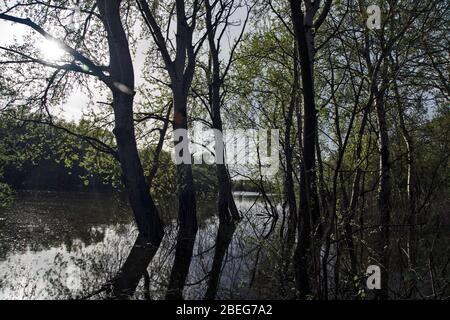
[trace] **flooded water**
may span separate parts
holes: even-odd
[[[0,209],[0,299],[104,299],[108,295],[101,288],[116,276],[132,248],[137,235],[135,224],[125,197],[119,194],[38,192],[20,192],[11,206],[6,209]],[[211,279],[217,279],[217,299],[258,299],[292,297],[294,285],[292,274],[288,275],[282,267],[284,259],[280,254],[279,223],[275,229],[275,220],[264,214],[272,209],[266,207],[256,193],[235,193],[235,201],[244,218],[234,230],[219,228],[216,216],[216,206],[214,201],[199,201],[198,206],[199,227],[187,281],[183,294],[186,299],[203,299],[209,291]],[[143,279],[138,287],[134,299],[164,299],[174,256],[177,230],[175,200],[157,204],[165,225],[166,234],[158,251],[148,268],[150,285],[145,287]],[[446,285],[449,252],[448,231],[443,229],[439,237],[422,234],[421,247],[433,247],[435,253],[432,260],[436,267],[430,270],[430,255],[419,257],[422,261],[415,271],[419,276],[417,286],[424,296],[433,296],[433,288]],[[404,253],[393,248],[390,287],[399,293],[408,281],[404,267]],[[392,243],[399,243],[406,234],[403,229],[392,229]],[[372,262],[365,256],[360,259],[362,272]],[[346,292],[340,293],[344,298],[350,295]],[[330,279],[333,275],[331,258]],[[368,232],[366,241],[371,240]]]
[[[0,211],[0,299],[33,299],[82,298],[97,290],[116,274],[132,246],[137,234],[130,210],[124,197],[119,194],[36,192],[20,192],[11,207]],[[258,239],[262,239],[270,230],[270,219],[255,213],[262,211],[261,204],[255,194],[236,194],[237,205],[244,216],[244,221],[237,228],[223,260],[218,296],[224,298],[254,297],[251,287],[256,267],[255,259],[260,259],[261,243]],[[186,298],[201,298],[205,290],[213,259],[218,226],[214,201],[199,203],[199,230],[187,285],[184,293]],[[159,205],[163,219],[166,224],[166,236],[157,254],[148,269],[151,280],[150,295],[152,299],[163,298],[172,262],[175,242],[176,227],[174,210],[169,203]],[[142,282],[136,294],[136,298],[143,298]],[[103,298],[100,293],[92,298]],[[254,214],[258,219],[249,219]]]

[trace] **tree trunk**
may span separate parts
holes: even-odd
[[[418,237],[416,228],[417,220],[416,212],[418,187],[417,185],[414,149],[414,142],[406,126],[404,118],[404,109],[403,109],[397,82],[394,80],[394,88],[401,132],[405,143],[407,155],[407,185],[406,187],[408,202],[407,224],[409,225],[408,231],[407,250],[409,271],[414,273],[410,276],[409,285],[412,295],[416,290],[416,277],[415,270],[417,261]]]
[[[417,222],[416,216],[417,194],[417,185],[415,169],[414,142],[406,126],[404,118],[404,111],[398,88],[396,81],[394,81],[394,88],[395,92],[397,109],[399,118],[400,127],[406,148],[407,156],[407,188],[408,206],[407,223],[409,224],[408,241],[407,247],[409,268],[413,270],[416,264],[417,239],[415,227]]]
[[[166,295],[166,299],[182,299],[182,292],[188,275],[198,228],[196,212],[196,201],[194,184],[192,171],[192,167],[190,163],[182,163],[177,165],[178,193],[178,202],[179,206],[178,211],[179,228],[178,232],[177,239],[174,263],[171,271],[168,288]],[[183,81],[179,83],[173,82],[173,103],[174,109],[173,130],[182,129],[187,131],[187,93],[185,89]],[[178,141],[174,141],[176,146],[181,140]],[[183,158],[183,154],[179,155]]]
[[[284,149],[286,163],[285,180],[285,194],[288,204],[289,211],[287,232],[286,239],[286,253],[290,255],[291,249],[295,242],[296,229],[297,223],[297,205],[296,201],[293,177],[293,146],[291,141],[294,113],[299,107],[298,98],[299,83],[298,74],[298,65],[297,52],[294,52],[294,66],[293,64],[294,77],[291,100],[289,104],[287,116],[285,119],[285,151]],[[289,262],[291,257],[286,257]]]
[[[211,117],[213,129],[217,130],[221,134],[215,136],[216,153],[219,150],[224,150],[224,142],[221,136],[223,133],[223,128],[221,114],[221,108],[222,104],[221,99],[220,92],[223,79],[220,74],[220,69],[219,52],[215,42],[215,30],[213,25],[212,10],[209,0],[205,1],[206,13],[206,25],[211,63],[210,66],[212,72],[209,78],[209,97],[211,112]],[[216,155],[216,173],[218,184],[218,198],[217,202],[219,219],[220,223],[230,224],[241,219],[232,194],[232,185],[228,169],[225,163],[225,154]]]
[[[240,216],[232,194],[232,185],[228,169],[227,169],[225,161],[225,154],[221,155],[222,159],[216,159],[216,173],[218,185],[218,198],[217,202],[219,221],[221,223],[230,224],[239,220]],[[212,96],[212,103],[211,107],[212,113],[212,119],[213,129],[215,129],[221,133],[223,132],[222,121],[220,111],[220,90],[216,79],[211,86]],[[216,135],[215,139],[216,151],[220,149],[224,150],[224,142],[221,135]]]
[[[215,299],[217,293],[223,261],[231,241],[236,228],[235,224],[226,224],[220,223],[218,230],[214,255],[211,269],[208,276],[208,284],[206,292],[204,298],[206,300],[211,300]]]
[[[390,198],[391,190],[390,167],[390,155],[388,129],[387,124],[383,93],[379,91],[376,84],[374,90],[376,113],[377,111],[378,132],[379,162],[379,172],[380,176],[378,188],[378,210],[380,230],[378,237],[378,246],[377,250],[378,258],[381,263],[381,267],[383,271],[381,279],[381,288],[379,296],[382,299],[388,299],[389,267],[389,262],[390,250],[389,246],[390,232],[389,227],[391,211],[391,203]]]
[[[311,254],[311,235],[316,233],[316,228],[319,216],[318,199],[316,186],[315,157],[316,132],[317,120],[314,95],[313,64],[314,40],[312,32],[312,20],[305,24],[305,18],[302,11],[300,1],[290,0],[291,12],[297,44],[300,66],[303,91],[304,113],[302,162],[300,166],[300,202],[298,218],[298,241],[294,256],[295,266],[296,284],[300,298],[304,298],[311,293],[308,274],[308,261]]]
[[[116,87],[113,91],[113,105],[115,120],[115,127],[113,131],[116,138],[119,156],[124,182],[139,231],[139,235],[131,252],[120,273],[113,283],[113,297],[120,298],[132,295],[139,281],[158,248],[164,235],[163,226],[158,211],[150,194],[138,153],[134,129],[133,110],[134,86],[134,77],[132,61],[126,35],[120,17],[120,0],[96,0],[98,5],[108,37],[108,41],[110,56],[110,73]]]
[[[357,165],[353,179],[349,203],[347,208],[347,212],[344,216],[343,226],[344,232],[345,244],[350,260],[350,277],[353,284],[353,277],[358,274],[357,259],[355,246],[353,240],[353,231],[352,222],[354,219],[360,194],[361,178],[363,170],[361,169],[362,162],[361,154],[362,156],[363,139],[369,111],[369,107],[366,107],[364,110],[356,142],[355,159]],[[355,287],[357,286],[353,286],[355,296],[359,289]]]

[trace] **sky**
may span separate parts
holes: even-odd
[[[52,114],[63,118],[77,122],[82,118],[84,112],[101,109],[101,106],[97,103],[98,101],[107,102],[107,97],[103,96],[98,90],[94,90],[94,96],[92,99],[84,92],[80,89],[76,89],[69,93],[67,99],[60,105],[52,109]],[[15,41],[19,43],[25,43],[23,37],[34,32],[30,27],[6,21],[0,19],[0,46],[7,46],[11,44]],[[135,77],[135,82],[136,88],[144,82],[143,73],[150,69],[145,67],[145,63],[146,53],[152,44],[152,40],[147,39],[143,39],[138,41],[135,52],[133,55],[133,62]],[[36,33],[36,44],[41,54],[40,58],[50,61],[56,61],[63,53],[54,43],[50,43],[43,37]],[[234,39],[238,37],[241,31],[241,26],[230,27],[228,34],[224,36],[221,44],[222,56],[225,62],[228,58],[230,49],[230,38],[232,44]],[[235,14],[234,19],[241,19],[242,22],[245,17],[246,11],[242,9]],[[251,161],[256,159],[255,151],[250,147],[248,156]],[[241,151],[237,157],[239,163],[243,161],[244,154]],[[140,25],[134,26],[138,35],[141,32]],[[242,148],[243,142],[238,142],[239,148],[241,150],[249,148]],[[140,97],[139,92],[134,101],[139,101]],[[53,30],[46,30],[51,34]],[[205,41],[204,45],[208,45]]]
[[[77,89],[70,93],[66,102],[62,105],[58,106],[59,114],[61,116],[68,120],[78,121],[82,116],[84,111],[86,111],[90,101],[89,97],[86,93],[79,89]],[[30,34],[31,28],[19,24],[6,21],[0,19],[0,46],[9,46],[16,38],[19,43],[23,43],[22,38],[25,35]],[[142,72],[145,61],[145,56],[144,54],[148,47],[145,41],[140,41],[137,46],[137,50],[133,57],[133,62],[136,80],[136,85],[141,84],[143,80],[142,76]],[[96,92],[93,101],[105,101],[105,99],[100,92]],[[38,47],[46,47],[48,44],[44,37],[40,37],[40,43],[43,43]],[[45,50],[40,50],[44,53],[50,53]],[[54,48],[50,48],[46,50],[56,49]]]
[[[54,110],[55,114],[68,120],[78,121],[82,117],[83,113],[87,111],[89,103],[91,102],[91,108],[98,108],[97,101],[106,102],[107,98],[102,96],[100,92],[94,92],[94,97],[91,101],[87,94],[80,89],[76,89],[70,93],[65,102]],[[19,24],[6,21],[0,19],[0,46],[7,46],[12,43],[15,39],[20,43],[24,43],[22,37],[33,32],[31,28]],[[143,83],[143,76],[145,60],[145,55],[148,49],[153,43],[148,39],[138,40],[136,50],[133,57],[133,62],[135,74],[135,81],[136,87]],[[228,40],[236,38],[239,34],[240,30],[240,26],[230,27],[228,37],[224,37],[222,45],[222,51],[223,57],[229,57],[230,45]],[[52,48],[48,48],[45,38],[38,35],[42,44],[39,45],[44,56],[53,57]],[[240,9],[235,14],[234,19],[244,19],[246,10]],[[140,33],[140,26],[135,26],[136,32]],[[12,5],[14,1],[10,1],[7,5]],[[139,94],[134,101],[139,101]],[[47,30],[50,34],[52,30]],[[16,14],[13,11],[12,15]]]

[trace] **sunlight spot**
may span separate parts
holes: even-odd
[[[43,59],[50,61],[56,61],[60,59],[63,55],[64,51],[57,42],[45,39],[43,41],[38,43],[38,47]]]

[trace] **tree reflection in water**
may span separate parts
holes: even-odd
[[[137,299],[161,299],[165,296],[171,267],[173,263],[176,239],[176,223],[169,214],[165,216],[167,233],[150,266],[146,269],[148,258],[153,252],[141,244],[133,222],[128,219],[126,209],[118,198],[113,202],[110,195],[97,195],[94,202],[91,196],[82,195],[40,194],[31,193],[19,195],[23,201],[19,201],[7,212],[3,212],[9,222],[7,227],[12,231],[14,226],[18,230],[16,239],[11,232],[7,237],[15,239],[8,245],[3,244],[7,235],[3,234],[2,245],[6,250],[2,252],[0,263],[0,298],[7,299],[17,298],[24,299],[80,298],[105,299],[114,294],[114,286],[130,287],[130,295]],[[243,289],[246,279],[251,275],[256,251],[254,246],[260,246],[256,229],[263,231],[264,218],[260,227],[254,218],[251,226],[248,218],[237,226],[219,226],[213,209],[214,203],[200,204],[200,224],[184,295],[187,299],[213,299],[217,292],[217,297],[248,296],[248,290]],[[39,220],[39,229],[66,223],[57,234],[30,234],[24,231],[31,221]],[[261,209],[252,199],[240,199],[238,203],[241,211],[247,211],[248,216]],[[48,202],[52,203],[51,210],[40,211],[35,208],[44,207]],[[22,215],[23,220],[12,221],[12,215]],[[93,211],[97,214],[95,220],[90,216]],[[80,205],[71,207],[72,201]]]
[[[114,295],[113,284],[120,280],[122,288],[130,288],[131,299],[165,299],[171,270],[173,265],[177,233],[175,210],[168,205],[159,204],[166,226],[166,236],[147,269],[141,267],[146,265],[148,257],[146,248],[134,245],[138,235],[134,223],[131,219],[127,207],[120,198],[109,194],[62,194],[37,192],[20,194],[10,209],[1,211],[0,232],[0,299],[107,299]],[[236,201],[240,211],[244,213],[242,221],[236,226],[219,225],[216,216],[215,201],[199,203],[199,226],[187,279],[183,292],[184,299],[289,299],[295,297],[295,292],[291,267],[286,269],[286,260],[283,256],[279,229],[280,223],[264,214],[264,204],[250,197],[239,197]],[[434,245],[436,264],[445,266],[446,253],[448,249],[447,238],[428,237],[423,241],[424,246]],[[401,254],[393,251],[393,265],[399,268],[392,271],[392,288],[400,292],[403,288]],[[423,280],[419,284],[422,292],[430,292],[430,274],[427,269],[419,270]],[[330,284],[330,294],[350,298],[352,294],[351,286],[336,289]],[[333,258],[330,262],[330,278],[334,275]],[[436,286],[445,286],[444,280],[435,280]],[[332,246],[329,257],[336,256]],[[403,233],[398,229],[396,234],[400,237]],[[372,241],[367,233],[367,242]]]

